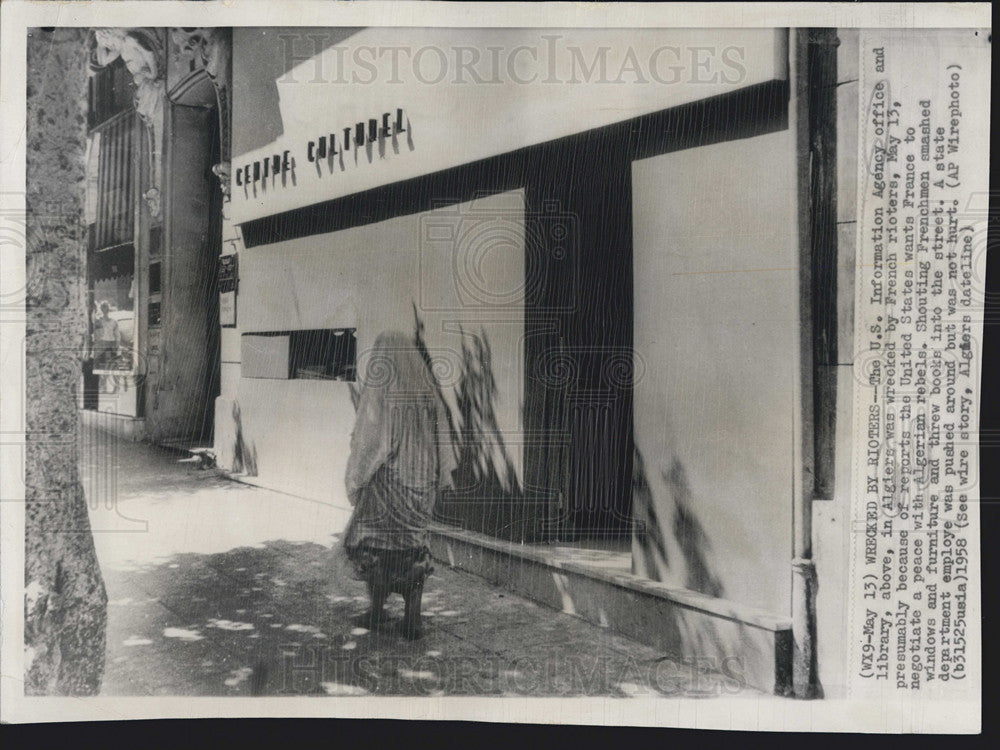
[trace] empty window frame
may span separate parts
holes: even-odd
[[[242,335],[242,356],[241,375],[248,378],[333,380],[356,382],[356,329],[352,328],[337,329],[321,329],[251,333]]]
[[[356,381],[356,329],[351,328],[294,331],[290,333],[289,346],[289,374],[292,379],[313,379],[336,380],[352,382]]]

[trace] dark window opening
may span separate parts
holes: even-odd
[[[99,279],[126,274],[130,275],[135,273],[135,247],[130,243],[112,247],[108,249],[92,253],[89,258],[90,271],[92,278]]]
[[[91,250],[101,250],[133,241],[135,204],[133,192],[135,187],[133,154],[136,138],[136,127],[137,117],[132,110],[127,110],[104,122],[94,130],[91,142],[97,160],[87,168],[93,172],[88,175],[88,189],[95,192],[94,208],[93,228],[88,231]]]
[[[356,329],[352,328],[296,331],[291,332],[289,341],[290,377],[298,379],[318,379],[354,382],[356,378]]]
[[[107,65],[93,72],[88,81],[88,125],[90,129],[96,128],[121,113],[132,108],[135,90],[134,82],[123,61],[120,57]]]
[[[161,262],[153,262],[149,264],[149,276],[148,285],[150,294],[156,294],[161,292]]]
[[[162,226],[157,225],[150,227],[149,234],[149,255],[156,256],[160,255],[162,248],[162,241],[163,233]]]
[[[148,325],[151,327],[159,326],[161,323],[161,302],[150,302],[148,305]]]

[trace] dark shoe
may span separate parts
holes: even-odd
[[[422,625],[418,622],[409,622],[405,619],[398,623],[396,630],[398,635],[408,640],[418,640],[422,638],[424,634]]]
[[[418,563],[411,572],[412,582],[402,592],[405,603],[405,612],[402,624],[402,636],[410,640],[419,639],[423,634],[421,613],[424,582],[426,575],[422,569],[418,569]]]

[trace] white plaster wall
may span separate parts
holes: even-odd
[[[797,240],[794,143],[791,130],[654,157],[633,163],[635,347],[645,366],[635,390],[635,442],[645,468],[663,552],[633,546],[637,572],[780,614],[789,613],[792,542],[792,491],[795,340],[798,331]],[[644,510],[637,499],[637,516],[644,519]]]
[[[240,254],[239,324],[241,333],[324,328],[357,327],[358,371],[363,375],[368,353],[380,331],[391,328],[413,332],[415,302],[425,325],[425,340],[435,363],[435,369],[452,409],[461,361],[460,324],[469,335],[485,331],[492,349],[492,365],[498,392],[495,405],[499,428],[504,432],[519,479],[522,471],[520,436],[524,365],[523,361],[524,211],[523,191],[515,191],[464,204],[333,233],[243,250]],[[225,461],[231,461],[231,443],[236,433],[231,412],[233,401],[239,405],[244,441],[257,457],[256,483],[319,501],[345,505],[344,476],[355,415],[347,382],[250,378],[223,378],[223,396],[217,407],[217,419],[227,423],[218,446]],[[430,226],[454,230],[450,239]]]
[[[316,55],[311,42],[297,34],[294,49],[306,58],[275,80],[276,69],[243,60],[287,55],[281,35],[262,36],[257,29],[234,29],[234,129],[244,129],[246,120],[273,123],[274,141],[233,158],[232,212],[238,223],[459,165],[766,81],[787,78],[786,30],[770,28],[716,29],[657,29],[617,28],[583,29],[371,27],[340,40],[344,30],[316,28],[312,34],[341,41]],[[382,154],[358,158],[350,151],[342,165],[331,168],[308,162],[308,141],[395,111],[402,107],[408,120],[408,132]],[[263,180],[244,186],[234,183],[239,168],[286,150],[295,166],[295,181]],[[458,60],[479,60],[467,69]]]

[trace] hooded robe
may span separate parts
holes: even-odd
[[[434,377],[410,336],[390,331],[379,335],[368,361],[358,405],[345,481],[349,500],[355,509],[344,536],[344,545],[349,555],[355,557],[364,549],[403,551],[426,549],[428,541],[428,528],[439,491],[452,486],[452,472],[457,468],[445,405]]]

